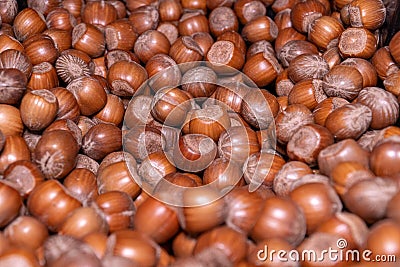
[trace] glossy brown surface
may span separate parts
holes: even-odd
[[[245,257],[247,247],[245,235],[242,234],[226,226],[222,226],[214,229],[203,234],[199,236],[198,240],[194,249],[194,254],[197,255],[202,251],[211,247],[221,247],[225,255],[234,263],[238,262]]]
[[[81,206],[80,202],[69,194],[63,185],[59,182],[55,180],[49,180],[36,187],[34,191],[30,195],[28,199],[27,207],[31,215],[32,214],[43,223],[52,230],[58,230],[62,223],[66,218],[70,212]]]
[[[337,212],[341,211],[342,205],[340,200],[336,193],[331,186],[321,183],[309,183],[300,186],[294,189],[289,195],[292,200],[298,205],[299,205],[303,212],[306,220],[307,229],[307,233],[309,234],[313,233],[318,226],[325,221],[331,216]]]
[[[0,203],[1,214],[0,219],[0,225],[3,227],[9,224],[18,214],[22,206],[22,199],[17,191],[10,186],[2,182],[0,184],[0,190],[1,194]]]
[[[296,267],[393,266],[397,263],[332,261],[276,261],[281,252],[300,253],[309,249],[327,257],[325,250],[338,248],[338,240],[345,239],[348,245],[341,252],[370,249],[375,253],[400,256],[397,247],[400,180],[399,157],[399,138],[400,62],[398,12],[400,4],[396,1],[368,0],[111,0],[104,1],[81,0],[0,0],[0,192],[0,266],[158,266],[220,266],[249,267],[262,266]],[[263,262],[261,253],[267,248],[278,251]]]
[[[34,151],[35,158],[40,169],[46,178],[59,179],[65,177],[75,166],[77,153],[78,155],[79,147],[77,141],[70,132],[63,130],[55,130],[45,133],[39,141]]]
[[[291,200],[287,198],[272,197],[265,200],[263,208],[256,223],[250,233],[250,235],[254,240],[259,241],[269,238],[281,238],[294,245],[299,244],[304,237],[306,230],[306,223],[304,215],[299,206],[298,206]]]
[[[178,218],[176,212],[165,204],[157,200],[152,198],[147,198],[138,208],[135,215],[134,221],[134,225],[135,229],[147,235],[157,242],[159,243],[163,243],[168,240],[178,232],[179,228]],[[149,223],[150,219],[153,223]]]
[[[144,64],[152,57],[157,54],[168,54],[170,49],[170,43],[166,36],[162,33],[156,30],[150,30],[141,34],[136,41],[134,47],[134,52]]]
[[[82,168],[76,168],[64,179],[63,184],[69,191],[74,197],[82,202],[86,202],[94,199],[98,194],[98,187],[96,181],[96,176],[90,171],[86,169]]]
[[[388,141],[382,143],[375,146],[371,153],[370,161],[371,169],[377,176],[391,176],[395,175],[398,171],[398,167],[395,163],[400,155],[399,153],[400,145],[398,142]]]
[[[26,8],[17,15],[14,20],[14,32],[18,40],[23,41],[29,37],[35,34],[43,32],[46,28],[46,23],[43,15],[38,12],[34,9],[30,8]],[[24,26],[28,24],[30,26]]]
[[[111,191],[99,195],[94,201],[93,205],[98,207],[100,212],[105,219],[109,227],[109,232],[114,232],[120,230],[125,229],[131,226],[133,218],[132,217],[135,213],[135,208],[132,201],[131,197],[127,194],[123,192],[115,191]]]
[[[92,158],[98,160],[103,159],[107,155],[112,152],[117,151],[121,148],[122,144],[122,134],[120,129],[114,125],[105,123],[101,123],[94,126],[87,132],[83,138],[82,142],[82,146],[83,152]]]
[[[109,70],[107,74],[107,80],[110,86],[111,92],[116,95],[121,96],[132,96],[139,87],[147,78],[147,73],[145,69],[141,66],[135,62],[127,61],[119,61],[112,65]]]
[[[376,178],[361,180],[352,185],[343,197],[344,204],[351,212],[356,214],[362,218],[368,223],[373,223],[384,218],[386,209],[389,202],[398,190],[398,186],[394,180],[377,177]],[[372,199],[367,195],[373,194],[377,198]],[[376,192],[381,192],[377,196]]]
[[[13,68],[5,68],[0,71],[1,76],[0,81],[1,85],[0,86],[0,94],[1,98],[0,103],[3,104],[8,104],[12,105],[18,103],[26,90],[27,80],[25,75],[20,70],[16,69],[16,66],[13,66]],[[7,65],[6,63],[2,66]],[[5,51],[10,51],[9,49]],[[4,105],[3,108],[4,110]]]
[[[31,160],[31,157],[29,149],[26,142],[25,141],[21,136],[17,135],[9,135],[11,136],[6,136],[5,142],[2,151],[0,155],[0,173],[3,174],[9,165],[17,161],[22,160]]]

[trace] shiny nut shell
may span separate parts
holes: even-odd
[[[59,179],[64,177],[75,167],[76,159],[79,149],[77,142],[70,132],[63,130],[55,130],[43,134],[36,147],[34,152],[35,160],[45,177],[49,179]]]
[[[26,75],[23,74],[20,70],[14,69],[0,69],[0,104],[17,104],[21,98],[26,89],[27,81]]]

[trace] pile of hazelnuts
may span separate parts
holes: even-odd
[[[2,0],[0,8],[0,266],[85,266],[89,267],[128,266],[223,266],[245,267],[264,266],[396,266],[400,260],[400,138],[399,115],[400,89],[400,32],[391,34],[399,2],[376,0],[111,0],[104,1],[73,0]],[[369,259],[313,258],[296,259],[287,256],[313,250],[319,257],[330,248],[345,252],[370,250]],[[267,251],[282,251],[279,257]]]

